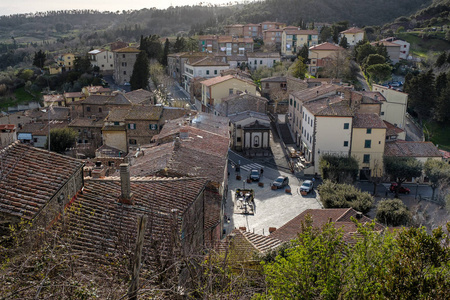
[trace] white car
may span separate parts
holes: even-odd
[[[314,186],[313,181],[309,180],[305,180],[301,186],[300,188],[300,192],[304,192],[309,193],[312,191],[313,191]]]

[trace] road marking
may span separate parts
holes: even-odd
[[[262,165],[255,163],[253,163],[251,164],[242,165],[241,168],[242,169],[247,171],[251,171],[253,169],[262,169],[263,167]]]

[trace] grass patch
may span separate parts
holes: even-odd
[[[426,140],[428,141],[432,141],[435,145],[439,145],[439,148],[448,151],[450,151],[450,125],[443,125],[433,122],[428,122],[424,123],[424,135]]]
[[[12,106],[14,106],[20,104],[26,104],[32,101],[37,101],[40,97],[40,93],[36,95],[33,95],[27,92],[24,87],[15,90],[13,95],[6,96],[2,97],[0,97],[0,108],[6,108]]]
[[[400,33],[396,36],[410,43],[411,47],[410,50],[412,54],[422,57],[426,57],[429,51],[439,52],[446,51],[450,48],[450,43],[444,39],[441,38],[442,34],[431,33],[437,36],[430,36],[426,39],[422,39],[419,35],[423,32],[408,32],[406,33]]]

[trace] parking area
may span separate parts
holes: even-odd
[[[244,227],[249,231],[259,234],[269,235],[269,227],[279,228],[293,218],[307,209],[314,209],[321,208],[321,205],[316,198],[317,193],[314,191],[305,196],[300,196],[300,187],[303,182],[291,174],[274,169],[264,167],[264,171],[259,182],[265,183],[263,187],[259,187],[258,182],[247,183],[246,180],[250,173],[251,169],[263,167],[255,163],[249,163],[241,165],[240,170],[241,179],[237,181],[235,167],[230,163],[229,166],[230,173],[228,185],[228,194],[225,211],[225,214],[229,217],[230,221],[223,226],[227,234],[235,228]],[[255,193],[254,208],[255,213],[252,215],[234,213],[233,193],[238,189],[253,189]],[[289,183],[288,188],[292,189],[290,194],[285,192],[286,187],[275,190],[271,190],[271,183],[280,175],[289,177]]]

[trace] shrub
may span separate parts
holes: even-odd
[[[373,198],[368,192],[363,192],[352,185],[348,184],[342,184],[334,183],[329,180],[325,180],[323,184],[319,186],[318,191],[320,195],[320,198],[325,208],[347,208],[351,207],[360,212],[366,213],[372,208],[373,204]]]
[[[403,202],[399,199],[384,199],[378,203],[377,207],[376,220],[388,226],[396,226],[407,225],[411,220],[411,213]]]

